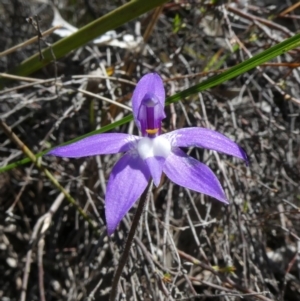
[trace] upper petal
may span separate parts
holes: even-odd
[[[148,101],[152,96],[159,102],[162,109],[161,116],[165,116],[163,110],[165,102],[165,91],[161,77],[155,73],[150,73],[145,75],[141,78],[137,84],[132,97],[132,105],[134,118],[136,123],[141,131],[141,122],[139,119],[140,106],[145,98],[146,97]]]
[[[111,154],[128,151],[140,138],[140,137],[132,135],[120,133],[105,133],[91,136],[65,146],[60,146],[53,149],[46,154],[53,155],[61,157],[67,157],[74,158],[105,154]]]
[[[163,135],[165,137],[171,142],[172,146],[183,147],[188,147],[193,146],[200,147],[213,150],[230,155],[240,158],[244,160],[248,163],[248,159],[245,151],[237,144],[222,134],[216,131],[204,128],[196,127],[192,127],[190,128],[185,128],[179,129]]]
[[[142,194],[146,187],[150,178],[149,170],[144,162],[137,154],[133,154],[129,152],[124,155],[114,166],[109,179],[105,199],[105,211],[108,235],[112,234],[122,219],[129,210]]]
[[[215,198],[224,203],[228,203],[226,196],[221,185],[219,181],[215,175],[208,166],[185,154],[181,149],[175,148],[172,152],[166,159],[163,169],[164,173],[175,183],[179,185],[190,189],[210,196]]]

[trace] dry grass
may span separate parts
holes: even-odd
[[[217,130],[233,139],[246,149],[251,161],[249,168],[243,162],[210,151],[199,149],[187,150],[191,155],[210,166],[216,173],[226,191],[231,204],[227,207],[214,200],[172,184],[167,178],[163,178],[160,186],[153,190],[121,280],[122,300],[279,300],[293,301],[300,300],[300,190],[300,142],[299,124],[300,76],[298,67],[299,48],[265,65],[218,87],[183,100],[179,103],[166,108],[167,116],[163,124],[166,131],[187,126],[202,126]],[[154,70],[164,77],[168,96],[189,87],[209,76],[203,71],[230,67],[288,37],[300,29],[299,8],[271,21],[266,17],[279,14],[279,10],[271,6],[258,7],[259,1],[251,3],[247,11],[231,6],[210,8],[205,15],[200,13],[200,1],[181,1],[182,5],[169,2],[158,16],[144,49],[129,50],[90,44],[57,62],[57,79],[53,64],[34,75],[35,81],[11,80],[0,94],[0,117],[34,153],[64,142],[126,116],[129,111],[105,101],[104,97],[129,107],[134,83],[141,75]],[[129,213],[111,238],[107,238],[104,214],[105,183],[118,156],[100,156],[81,160],[43,157],[43,164],[70,193],[91,219],[98,231],[94,231],[90,226],[51,184],[45,174],[33,164],[27,164],[0,175],[0,300],[93,300],[107,300],[115,267],[118,263],[134,211]],[[45,10],[45,5],[18,1],[6,2],[0,3],[1,14],[6,16],[0,23],[1,52],[29,38],[34,34],[23,18],[38,10],[44,31],[50,27],[51,9]],[[93,18],[90,8],[98,17],[122,1],[97,7],[94,1],[81,1],[77,6],[69,4],[62,11],[66,17],[78,10],[78,18],[68,19],[70,23],[83,23]],[[9,137],[0,132],[0,153],[2,166],[22,158],[22,153]],[[0,59],[0,68],[3,73],[39,49],[36,43],[26,48]],[[148,15],[140,18],[143,34],[154,19]],[[120,132],[137,133],[134,123],[115,129]],[[134,35],[135,21],[119,30]],[[176,33],[174,22],[175,15],[180,16],[181,23]],[[281,1],[282,10],[291,6],[290,1]],[[240,50],[231,51],[235,42],[240,43]],[[53,42],[55,36],[49,36],[46,41]]]

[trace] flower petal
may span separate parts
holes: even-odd
[[[53,149],[46,154],[49,155],[53,155],[61,157],[65,157],[74,158],[105,154],[111,154],[128,151],[140,138],[140,137],[132,135],[120,133],[105,133],[91,136],[65,146],[60,146]]]
[[[190,128],[185,128],[179,129],[163,135],[162,136],[166,137],[171,142],[172,146],[181,147],[188,147],[193,146],[200,147],[213,150],[230,155],[240,158],[244,160],[248,163],[248,159],[245,151],[237,144],[219,132],[204,128],[196,127],[192,127]]]
[[[215,198],[224,203],[228,203],[226,196],[221,185],[219,181],[215,175],[208,166],[187,155],[181,150],[179,148],[175,148],[172,152],[166,159],[163,169],[164,173],[175,183],[179,185],[187,188],[210,196]]]
[[[132,100],[132,105],[134,118],[137,125],[141,131],[141,124],[138,118],[140,110],[141,104],[145,97],[148,99],[152,97],[152,96],[159,102],[162,109],[161,113],[164,119],[165,115],[163,110],[165,102],[165,91],[161,77],[155,73],[150,73],[145,75],[139,80],[133,93]]]
[[[105,211],[108,235],[112,234],[122,219],[142,194],[146,187],[150,178],[150,174],[146,165],[140,157],[136,154],[126,153],[114,166],[108,182],[105,200]]]
[[[144,161],[147,165],[149,169],[151,175],[153,179],[153,181],[156,187],[158,187],[160,183],[163,169],[164,161],[165,163],[165,158],[163,157],[149,157]]]

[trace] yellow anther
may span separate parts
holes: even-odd
[[[153,135],[157,133],[158,132],[158,128],[156,129],[146,129],[146,132],[151,135]]]

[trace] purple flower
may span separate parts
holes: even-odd
[[[195,146],[217,151],[243,159],[247,161],[246,153],[235,143],[223,135],[215,131],[204,128],[193,127],[180,129],[161,135],[161,122],[165,117],[164,109],[165,99],[165,92],[162,80],[158,74],[151,73],[142,77],[135,88],[132,99],[133,114],[135,122],[142,134],[142,137],[128,134],[116,133],[97,134],[68,145],[55,148],[48,153],[56,156],[73,158],[105,154],[125,153],[113,168],[108,181],[105,199],[105,209],[108,233],[109,235],[113,233],[121,220],[142,194],[152,176],[155,185],[158,186],[163,172],[176,184],[210,196],[224,203],[229,203],[219,181],[209,167],[184,153],[180,148]]]

